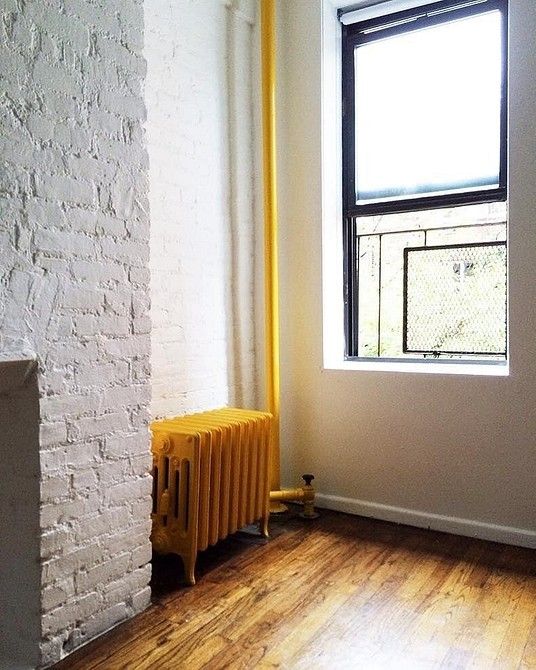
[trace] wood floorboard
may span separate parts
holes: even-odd
[[[176,556],[156,557],[153,563],[153,604],[146,612],[78,650],[55,666],[53,670],[240,670],[301,669],[426,670],[431,669],[480,670],[536,670],[536,551],[524,549],[325,511],[319,520],[306,523],[294,511],[272,522],[272,538],[267,541],[245,531],[200,554],[197,567],[198,583],[194,588],[182,586],[182,566]]]

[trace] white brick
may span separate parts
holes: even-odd
[[[43,382],[44,391],[51,396],[58,396],[62,393],[69,392],[72,384],[73,376],[71,370],[67,369],[61,369],[59,370],[50,370],[47,375],[46,378]],[[69,335],[72,328],[68,327],[69,331]]]
[[[99,183],[112,181],[117,170],[117,166],[110,162],[101,161],[96,157],[84,152],[82,155],[69,155],[67,162],[67,171],[71,174],[83,173],[86,179],[90,181]]]
[[[134,356],[148,356],[150,352],[150,339],[144,335],[133,335],[126,338],[119,338],[107,341],[104,345],[105,352],[109,356],[115,357],[130,358]]]
[[[137,197],[133,205],[133,209],[132,216],[128,219],[126,224],[129,235],[133,239],[143,241],[148,239],[150,234],[150,228],[148,223],[145,219],[145,217],[140,217],[139,214],[149,210],[149,202],[144,198]]]
[[[150,282],[150,272],[148,268],[132,267],[129,272],[129,278],[131,282],[146,285]]]
[[[126,159],[136,164],[141,168],[147,169],[148,164],[148,158],[144,149],[142,150],[138,145],[126,144],[123,139],[119,139],[104,137],[99,140],[99,154],[104,159],[115,161],[122,164]]]
[[[133,295],[132,300],[132,308],[134,316],[139,318],[144,317],[148,314],[150,307],[150,303],[149,296],[144,293],[137,292]]]
[[[57,582],[52,586],[44,588],[42,594],[42,607],[47,610],[52,609],[62,604],[74,595],[75,590],[74,581],[74,577],[70,576],[69,578],[60,582]]]
[[[152,467],[152,457],[149,453],[134,457],[130,456],[130,464],[131,466],[130,471],[132,475],[138,476],[142,476],[146,474],[151,471]]]
[[[91,151],[91,135],[83,128],[67,121],[62,123],[56,123],[54,130],[54,141],[69,153],[73,152],[77,153]],[[71,197],[66,197],[64,201],[74,204],[83,204],[90,205],[95,203],[95,198],[88,199],[88,196],[84,195],[80,197],[72,197],[72,192],[69,191]],[[90,183],[94,180],[94,176],[91,172],[84,175],[85,179]],[[76,192],[78,195],[84,193],[81,190]],[[93,196],[95,196],[95,191],[93,191]]]
[[[78,44],[81,51],[86,49],[86,40],[87,32],[83,23],[75,17],[65,15],[49,6],[38,3],[28,3],[28,7],[25,10],[26,17],[34,22],[40,27],[45,28],[49,33],[62,38],[70,42]],[[54,83],[48,85],[54,88]]]
[[[34,113],[29,115],[27,122],[27,127],[32,136],[37,139],[48,140],[53,137],[54,126],[54,122],[53,118],[45,116],[41,114]]]
[[[97,131],[101,131],[110,134],[116,134],[121,130],[122,120],[119,116],[101,109],[92,109],[90,116],[90,122],[92,127]]]
[[[94,386],[98,386],[102,387],[114,382],[119,383],[127,381],[129,373],[129,368],[127,362],[117,361],[116,362],[100,363],[88,366],[81,366],[75,369],[75,378],[77,385],[81,387]]]
[[[62,476],[49,477],[41,481],[41,499],[43,503],[56,501],[62,498],[66,498],[69,494],[71,486],[70,478],[64,475]]]
[[[132,319],[130,319],[126,316],[104,315],[86,315],[75,318],[74,322],[77,335],[86,336],[104,335],[123,336],[128,335],[130,331]]]
[[[76,429],[79,439],[85,439],[116,432],[117,431],[125,431],[129,429],[130,425],[129,418],[125,411],[116,413],[103,414],[95,417],[88,417],[80,419],[75,423]]]
[[[100,399],[98,393],[93,393],[57,395],[43,398],[41,399],[42,418],[64,418],[69,415],[78,415],[82,413],[94,411],[99,407]],[[94,357],[88,357],[91,361]]]
[[[108,503],[113,504],[124,503],[148,494],[151,490],[152,480],[149,476],[143,478],[139,478],[128,481],[109,487],[105,494],[105,499]]]
[[[109,629],[121,621],[131,616],[131,610],[127,607],[126,603],[122,602],[112,606],[99,612],[85,622],[82,627],[86,635],[90,638]]]
[[[75,621],[87,619],[101,607],[101,598],[98,593],[93,592],[79,598],[73,599],[48,613],[44,614],[42,618],[42,631],[45,636],[52,635],[64,630]]]
[[[50,65],[41,58],[35,63],[33,74],[36,82],[42,89],[68,95],[80,95],[81,91],[81,85],[63,68],[55,67]]]
[[[65,8],[68,15],[72,14],[82,20],[85,25],[98,27],[99,32],[102,31],[113,36],[119,36],[121,23],[119,13],[108,11],[104,8],[93,4],[89,4],[84,0],[65,0]]]
[[[108,214],[100,214],[96,223],[96,231],[101,235],[117,237],[123,237],[126,233],[126,227],[124,221]]]
[[[98,515],[81,519],[75,524],[74,542],[81,543],[90,540],[94,541],[101,536],[106,535],[111,538],[115,552],[133,548],[123,538],[118,532],[128,526],[129,512],[125,507],[120,507],[113,509],[107,510]],[[116,535],[119,538],[117,544],[114,544]]]
[[[130,407],[140,405],[146,406],[150,399],[150,391],[145,384],[141,385],[130,385],[126,388],[117,386],[106,389],[103,393],[103,400],[107,406],[117,406],[118,402],[122,402],[125,407]]]
[[[53,258],[41,255],[40,253],[36,255],[36,261],[39,267],[50,272],[56,273],[59,275],[64,277],[70,273],[70,265],[68,261],[63,259]]]
[[[86,311],[97,310],[101,305],[103,301],[103,294],[98,291],[76,286],[71,286],[66,289],[64,295],[62,303],[64,308],[77,309]]]
[[[102,486],[109,486],[116,483],[123,483],[129,476],[129,464],[127,460],[122,460],[118,461],[112,461],[104,463],[99,469],[99,481]]]
[[[42,423],[40,427],[40,442],[43,447],[60,444],[67,440],[67,427],[65,422],[57,421],[59,422],[47,423]]]
[[[65,216],[70,230],[92,233],[96,232],[97,227],[97,223],[99,220],[99,213],[91,210],[82,209],[76,206],[66,207]]]
[[[60,548],[63,552],[67,552],[72,545],[72,533],[66,527],[58,527],[42,534],[41,541],[41,555],[42,559],[51,558]]]
[[[152,496],[150,495],[145,496],[145,497],[133,502],[131,506],[133,518],[138,519],[149,518],[152,510]]]
[[[117,217],[126,218],[132,216],[136,197],[134,185],[131,183],[126,182],[124,183],[114,183],[111,190],[112,206]]]
[[[144,611],[151,603],[151,589],[147,586],[132,596],[131,601],[133,610],[137,613]]]
[[[95,544],[76,549],[69,553],[65,552],[59,557],[43,563],[43,579],[44,583],[49,584],[67,575],[73,575],[81,570],[86,570],[90,569],[103,558],[102,553],[102,548]]]
[[[151,372],[151,367],[150,362],[144,359],[140,360],[136,360],[132,361],[131,366],[131,372],[133,381],[138,381],[142,382],[150,378]],[[153,387],[152,389],[153,393],[154,391]]]
[[[91,261],[77,260],[72,262],[71,267],[73,274],[76,278],[92,282],[94,285],[102,282],[119,281],[125,281],[126,275],[124,266],[114,262],[104,263],[102,259]]]
[[[120,315],[130,315],[132,292],[124,289],[119,288],[112,291],[105,291],[105,308],[107,312],[111,312]]]
[[[34,239],[34,245],[42,251],[60,254],[64,254],[68,252],[77,256],[83,256],[93,254],[95,250],[95,241],[82,233],[73,233],[62,230],[40,230],[36,231]]]
[[[105,58],[119,65],[128,72],[139,73],[142,78],[145,74],[145,63],[144,59],[133,52],[115,39],[105,37],[100,39],[98,45],[100,54]],[[136,81],[140,82],[141,78],[136,78]]]
[[[148,542],[143,546],[139,547],[132,552],[132,568],[136,569],[150,562],[152,557],[152,546],[150,542]]]
[[[123,551],[132,550],[147,542],[151,528],[151,521],[147,520],[139,523],[126,529],[121,532],[116,532],[113,538],[102,538],[101,543],[106,546],[110,546],[110,551],[116,551],[118,546]]]
[[[37,183],[37,194],[41,197],[51,200],[56,200],[73,203],[92,205],[94,198],[94,193],[91,183],[66,176],[60,175],[43,174],[39,179]]]
[[[76,585],[77,591],[83,591],[98,589],[115,580],[126,573],[131,561],[130,553],[126,553],[115,556],[106,561],[95,566],[89,570],[79,572],[76,576]]]
[[[58,662],[61,658],[64,650],[65,638],[67,637],[67,633],[65,632],[61,635],[57,635],[47,639],[41,643],[40,647],[41,655],[41,662],[44,667],[48,667],[53,664]]]
[[[117,91],[109,90],[101,90],[100,101],[103,109],[110,112],[136,120],[144,121],[146,117],[146,112],[145,105],[141,99],[137,96],[129,96]]]
[[[118,458],[123,458],[129,456],[145,455],[150,453],[150,436],[148,431],[141,430],[131,435],[114,435],[106,436],[105,449],[106,455]]]
[[[85,492],[89,490],[95,490],[99,483],[97,475],[94,469],[93,468],[83,471],[76,471],[71,475],[72,483],[72,488],[75,493]]]
[[[49,505],[45,505],[41,508],[40,521],[42,528],[49,528],[54,527],[61,523],[70,522],[74,519],[80,518],[96,512],[99,508],[100,504],[100,497],[97,493],[93,493],[86,497],[78,497],[73,500],[57,502]]]
[[[134,265],[138,264],[142,267],[149,257],[149,248],[148,244],[129,240],[121,240],[103,239],[102,244],[102,250],[104,255],[115,259],[119,259]]]
[[[96,441],[91,442],[87,440],[81,443],[69,445],[66,450],[67,464],[72,468],[87,467],[89,464],[97,462],[100,458],[100,443]]]
[[[133,334],[149,334],[151,331],[151,318],[148,316],[138,318],[134,318],[132,323],[133,325]]]
[[[103,590],[104,601],[111,604],[127,600],[133,594],[145,588],[151,577],[151,564],[149,563],[142,567],[127,574],[122,578],[105,586]]]

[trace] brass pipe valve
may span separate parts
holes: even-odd
[[[301,518],[312,519],[318,518],[319,514],[315,512],[314,506],[315,496],[315,490],[311,483],[314,479],[314,475],[306,474],[301,477],[304,479],[305,485],[298,488],[278,490],[270,492],[270,500],[272,504],[284,501],[303,503],[303,510],[300,514]]]
[[[301,476],[306,484],[302,487],[303,495],[303,510],[300,514],[301,518],[314,519],[319,517],[319,514],[315,512],[314,506],[315,494],[315,490],[311,483],[314,479],[313,474],[305,474]]]

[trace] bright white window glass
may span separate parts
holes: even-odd
[[[379,40],[355,48],[356,170],[356,201],[358,205],[401,198],[497,188],[499,184],[502,45],[500,11],[490,12]]]

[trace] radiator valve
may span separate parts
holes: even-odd
[[[270,493],[271,513],[278,513],[282,511],[286,511],[286,506],[283,506],[284,509],[278,508],[278,504],[284,501],[294,502],[303,504],[303,510],[300,514],[301,518],[312,519],[318,518],[319,514],[315,512],[314,506],[315,496],[315,490],[311,483],[314,478],[312,474],[306,474],[301,477],[305,480],[305,485],[294,489],[287,489],[272,491]]]
[[[302,487],[303,495],[303,512],[300,513],[300,516],[307,519],[315,519],[319,517],[319,514],[315,512],[314,506],[315,496],[315,490],[311,483],[314,479],[313,474],[304,474],[302,477],[306,484]]]

